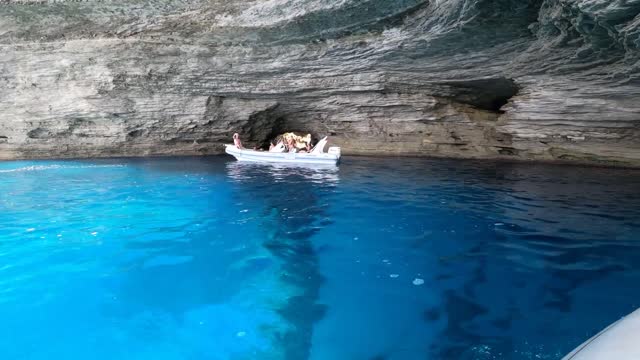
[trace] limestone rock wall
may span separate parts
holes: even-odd
[[[640,1],[606,0],[329,0],[194,1],[156,0],[140,2],[118,0],[73,2],[5,1],[0,6],[0,149],[1,159],[56,157],[121,156],[219,153],[234,131],[242,133],[246,144],[260,145],[282,130],[310,131],[317,137],[327,135],[348,154],[397,154],[489,158],[557,160],[586,163],[640,166]]]

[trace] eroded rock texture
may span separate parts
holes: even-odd
[[[104,1],[42,3],[7,0],[0,5],[0,158],[186,154],[219,153],[233,132],[242,132],[247,144],[260,144],[281,130],[311,131],[315,136],[328,135],[348,154],[400,154],[490,158],[539,159],[640,166],[640,0],[200,0]]]

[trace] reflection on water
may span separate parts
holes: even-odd
[[[316,168],[246,164],[215,157],[209,158],[126,159],[0,163],[0,319],[0,354],[1,358],[254,359],[557,359],[610,322],[640,306],[640,272],[636,265],[640,260],[640,172],[631,170],[440,160],[345,158],[341,166]]]
[[[336,166],[293,165],[287,164],[269,164],[238,162],[231,162],[226,165],[227,169],[227,173],[231,179],[239,181],[248,180],[260,180],[261,175],[265,177],[265,181],[277,183],[282,182],[294,182],[290,179],[299,178],[312,183],[323,185],[335,183],[339,181],[339,168]]]

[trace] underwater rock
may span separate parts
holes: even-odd
[[[51,2],[7,0],[0,5],[0,113],[0,159],[25,158],[199,154],[219,153],[235,131],[242,133],[245,145],[264,145],[270,136],[286,130],[331,137],[332,143],[343,147],[343,154],[396,154],[455,157],[553,160],[597,164],[640,166],[640,55],[640,2],[603,0],[403,0],[391,2],[382,0],[155,1],[69,1]]]

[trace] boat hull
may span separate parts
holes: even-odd
[[[337,165],[340,159],[340,154],[321,153],[319,154],[303,153],[278,153],[263,151],[258,151],[246,149],[239,149],[233,145],[225,145],[225,152],[233,156],[239,161],[269,163],[303,164],[320,165]]]
[[[563,358],[563,360],[635,360],[640,359],[640,345],[638,342],[640,331],[640,308],[632,313],[612,324],[587,341]]]

